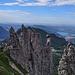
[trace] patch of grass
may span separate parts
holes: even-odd
[[[11,72],[9,72],[4,68],[0,66],[0,75],[13,75],[13,73]]]
[[[26,75],[27,71],[21,67],[21,65],[11,58],[9,54],[7,55],[10,59],[19,69],[24,75]]]
[[[21,75],[19,73],[12,68],[9,64],[8,57],[6,56],[7,55],[2,52],[0,52],[0,75],[14,75],[12,74],[17,75]]]

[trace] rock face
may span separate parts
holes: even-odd
[[[45,47],[43,47],[42,42],[41,38],[42,39],[40,34],[38,33],[33,29],[28,29],[24,27],[26,26],[22,25],[21,29],[21,33],[19,35],[15,32],[13,28],[11,27],[9,31],[10,31],[10,39],[9,43],[10,49],[10,54],[11,58],[12,58],[18,62],[16,63],[19,63],[25,70],[26,68],[27,74],[28,75],[53,75],[53,67],[52,56],[52,52],[50,48],[50,37],[51,36],[47,35],[47,42]]]
[[[75,47],[73,46],[69,43],[65,49],[64,50],[64,54],[63,54],[61,59],[59,63],[58,70],[58,75],[75,75]]]

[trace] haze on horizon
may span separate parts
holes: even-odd
[[[75,0],[10,0],[12,1],[8,0],[1,0],[0,3],[0,23],[26,23],[41,24],[46,24],[61,25],[59,24],[64,25],[62,24],[67,25],[75,25]]]

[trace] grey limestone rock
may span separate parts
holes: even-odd
[[[12,46],[12,48],[10,48],[10,54],[11,58],[17,61],[17,63],[19,63],[25,70],[26,68],[27,74],[28,75],[53,75],[53,65],[52,56],[52,52],[50,48],[50,37],[51,36],[47,35],[47,42],[45,47],[44,48],[42,44],[41,35],[37,32],[35,31],[37,30],[31,29],[27,29],[22,23],[21,32],[19,35],[15,32],[13,28],[11,27],[9,31],[10,33],[10,39],[9,43],[10,41],[10,46]]]
[[[75,75],[75,47],[73,46],[72,46],[69,42],[67,46],[64,50],[64,54],[63,54],[61,59],[59,63],[58,70],[58,75]]]

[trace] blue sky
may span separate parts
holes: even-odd
[[[75,0],[1,0],[0,3],[0,23],[28,23],[39,24],[43,24],[58,25],[75,25]]]

